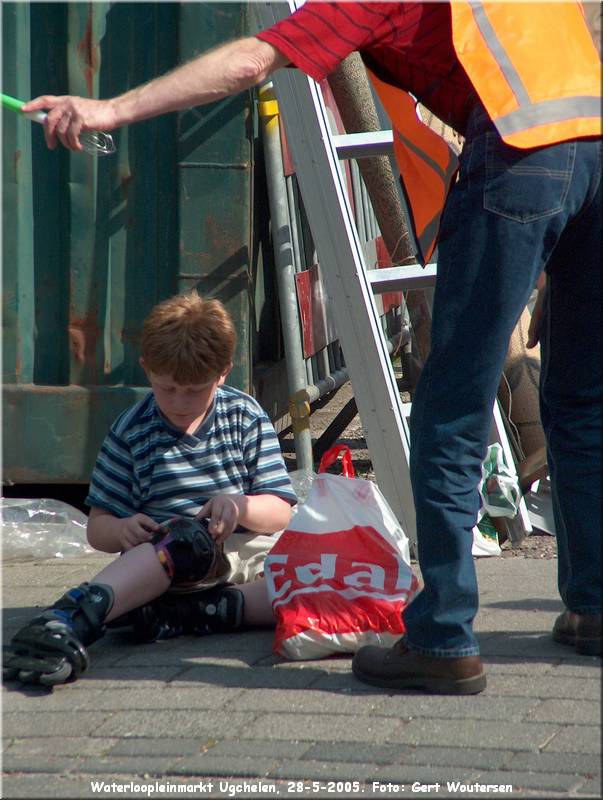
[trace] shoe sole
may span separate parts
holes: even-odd
[[[576,653],[584,655],[602,656],[602,643],[600,638],[587,639],[585,638],[576,637],[575,644]]]
[[[584,638],[558,631],[554,631],[552,637],[555,642],[569,646],[573,646],[578,654],[599,656],[602,655],[602,643],[601,639],[597,637],[593,638]]]
[[[354,675],[363,682],[383,688],[398,690],[417,689],[434,694],[471,695],[480,693],[486,688],[487,682],[486,675],[482,673],[471,678],[465,679],[450,680],[438,678],[420,678],[416,676],[412,677],[387,679],[365,674],[352,663],[352,670]]]
[[[553,631],[552,636],[553,640],[558,643],[570,646],[576,646],[576,636],[560,631]]]

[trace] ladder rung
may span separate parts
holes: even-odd
[[[393,152],[393,135],[391,130],[382,131],[337,135],[333,135],[332,139],[338,155],[341,160],[346,159],[359,158],[382,155],[388,155]]]
[[[404,291],[435,286],[437,264],[431,263],[424,268],[418,264],[367,270],[367,275],[374,293],[379,294],[392,291]]]

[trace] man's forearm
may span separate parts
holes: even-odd
[[[250,36],[228,43],[204,54],[163,76],[130,91],[110,101],[114,110],[117,127],[150,118],[158,115],[208,103],[232,95],[256,85],[267,78],[272,71],[289,63],[272,45]]]
[[[254,37],[249,37],[230,42],[200,56],[167,74],[111,100],[99,100],[74,96],[42,95],[25,104],[22,110],[26,113],[41,111],[48,112],[44,129],[47,146],[53,150],[59,142],[70,149],[79,151],[83,148],[78,136],[83,132],[93,130],[110,131],[118,127],[164,114],[211,102],[247,89],[263,81],[275,70],[288,64],[288,59],[270,44]]]

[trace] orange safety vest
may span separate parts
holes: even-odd
[[[541,2],[477,2],[466,0],[453,0],[450,4],[454,48],[482,103],[504,141],[517,148],[530,148],[586,136],[601,136],[601,62],[587,26],[580,2],[545,3]],[[391,120],[394,133],[394,149],[401,175],[411,229],[414,234],[419,261],[426,264],[433,254],[437,241],[441,214],[457,167],[456,157],[448,144],[417,117],[415,100],[406,92],[381,80],[369,71],[369,75]]]

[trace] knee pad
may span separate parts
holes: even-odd
[[[210,574],[218,561],[220,552],[205,523],[201,520],[194,518],[176,517],[163,524],[161,532],[155,535],[152,542],[159,560],[171,581],[179,583],[197,582],[202,580]]]

